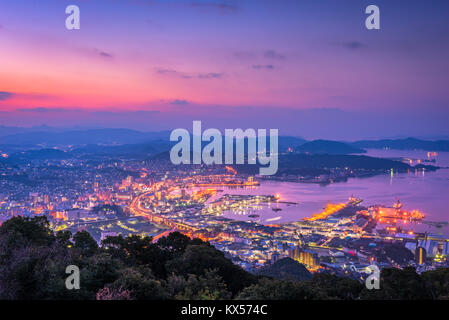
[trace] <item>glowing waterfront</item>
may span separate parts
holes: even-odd
[[[271,224],[268,220],[281,216],[276,222],[292,222],[301,220],[320,212],[329,202],[337,204],[347,202],[348,198],[353,195],[362,198],[364,206],[378,205],[391,206],[399,199],[403,204],[405,210],[420,210],[426,214],[426,219],[433,221],[447,221],[449,217],[446,210],[449,206],[449,200],[441,195],[441,190],[449,190],[449,169],[441,169],[435,172],[416,172],[388,175],[381,175],[365,178],[354,178],[347,181],[326,185],[285,182],[262,181],[260,186],[238,188],[220,187],[223,191],[216,194],[208,200],[208,204],[226,193],[241,195],[274,195],[279,193],[282,201],[299,203],[297,205],[284,203],[274,204],[261,203],[258,208],[251,208],[245,211],[227,210],[223,216],[233,219],[244,221],[250,220],[259,222],[263,224]],[[409,156],[417,158],[425,158],[426,152],[375,151],[377,156],[392,157],[402,157]],[[449,153],[439,153],[437,160],[437,165],[444,166],[449,166]],[[428,226],[414,223],[413,228],[419,231],[431,231]],[[256,214],[261,217],[253,219],[247,217],[252,214]],[[449,235],[449,229],[442,229],[444,235]],[[275,211],[271,210],[276,206],[283,210]]]

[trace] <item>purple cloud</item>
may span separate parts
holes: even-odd
[[[163,75],[169,75],[178,77],[184,79],[195,79],[193,78],[200,79],[216,79],[221,78],[225,75],[222,73],[215,72],[201,73],[186,73],[171,69],[156,69],[156,73]]]
[[[266,65],[253,65],[252,67],[253,69],[257,69],[259,70],[261,69],[272,70],[276,67],[273,65],[270,64]]]
[[[356,41],[352,41],[348,42],[342,43],[342,46],[345,48],[353,50],[359,49],[364,47],[364,44],[360,42]]]
[[[173,100],[170,104],[175,105],[186,105],[190,103],[186,100],[180,99],[175,99],[177,100]]]
[[[231,13],[237,12],[238,9],[237,6],[224,3],[209,3],[195,2],[191,2],[189,5],[189,6],[199,8],[205,8],[216,9],[223,12],[233,12]]]
[[[10,92],[0,91],[0,101],[3,101],[11,99],[14,95],[14,94]]]
[[[264,57],[268,59],[280,60],[284,60],[286,57],[283,55],[279,53],[274,50],[268,50],[264,52]]]

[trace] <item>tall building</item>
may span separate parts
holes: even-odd
[[[428,239],[424,240],[420,240],[418,244],[418,247],[422,247],[424,248],[426,252],[426,256],[430,257],[434,257],[435,255],[439,253],[439,242],[431,239]]]
[[[302,249],[301,247],[297,247],[294,249],[290,249],[289,252],[289,257],[298,262],[305,265],[308,269],[316,270],[320,265],[318,255],[314,252],[310,250]]]
[[[415,262],[420,265],[424,264],[426,260],[426,249],[420,246],[419,245],[416,249],[415,254]]]
[[[449,242],[445,241],[443,245],[442,254],[446,256],[448,256],[449,254]]]

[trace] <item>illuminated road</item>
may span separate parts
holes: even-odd
[[[176,231],[176,229],[169,229],[171,230],[167,230],[153,237],[153,242],[157,242],[159,239],[167,236],[171,233]]]
[[[161,215],[155,213],[149,209],[143,207],[141,200],[146,197],[153,195],[154,191],[152,190],[141,194],[134,199],[133,200],[129,208],[132,214],[136,216],[141,216],[146,218],[152,222],[171,228],[153,237],[153,241],[156,241],[160,238],[166,236],[172,232],[176,231],[192,233],[198,231],[198,228],[182,223],[177,222],[169,219]]]

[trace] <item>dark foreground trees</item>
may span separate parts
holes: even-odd
[[[151,237],[130,236],[125,238],[120,236],[107,238],[100,247],[88,232],[82,231],[72,236],[68,231],[53,234],[46,219],[41,217],[31,218],[14,217],[0,226],[0,299],[230,299],[246,286],[256,282],[256,277],[240,268],[224,257],[224,254],[200,239],[191,239],[176,231],[154,244]],[[65,280],[69,276],[65,271],[68,265],[78,266],[80,270],[80,290],[68,290],[65,285]]]
[[[285,280],[285,268],[281,270],[282,280],[248,273],[225,258],[224,254],[209,244],[198,239],[190,239],[177,231],[153,244],[152,237],[109,237],[99,246],[87,232],[79,232],[72,236],[68,231],[52,233],[46,219],[39,217],[33,219],[18,217],[9,220],[0,226],[0,299],[97,299],[101,300],[120,299],[124,300],[137,299],[272,299],[449,299],[449,269],[441,269],[417,275],[413,269],[384,269],[381,274],[381,290],[367,290],[362,282],[326,274],[317,274],[302,281]],[[80,290],[68,290],[65,285],[65,280],[69,276],[65,271],[68,265],[77,265],[80,270]]]

